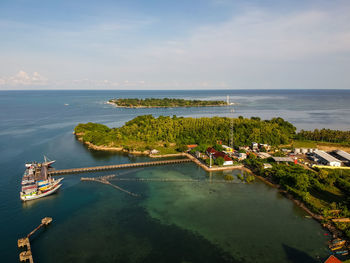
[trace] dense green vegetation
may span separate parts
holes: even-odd
[[[350,131],[345,131],[326,129],[322,129],[320,130],[316,129],[313,131],[309,131],[301,130],[297,135],[297,139],[302,140],[320,141],[323,142],[341,143],[343,144],[350,145]]]
[[[254,173],[266,178],[270,181],[281,186],[285,190],[296,198],[304,202],[312,211],[325,216],[325,218],[335,217],[350,217],[350,213],[348,210],[350,207],[350,170],[324,170],[324,169],[315,171],[306,169],[299,165],[291,164],[287,165],[283,164],[270,163],[274,166],[270,169],[263,169],[263,160],[259,159],[252,155],[244,161],[246,165],[251,168]],[[345,232],[350,238],[350,224],[345,224],[337,223],[337,227]],[[341,209],[340,213],[336,215],[332,215],[330,211],[334,209]]]
[[[185,144],[215,145],[218,139],[227,144],[228,144],[230,135],[231,119],[226,117],[199,118],[169,117],[162,116],[155,118],[151,115],[143,115],[135,118],[119,128],[115,128],[111,129],[104,125],[95,123],[80,124],[76,126],[75,133],[86,142],[90,142],[96,145],[115,146],[123,146],[127,147],[136,142],[143,148],[147,148],[166,143],[169,145],[177,144],[179,149],[183,149]],[[295,135],[295,127],[291,124],[281,118],[274,118],[270,120],[261,120],[257,117],[249,119],[240,117],[233,120],[234,140],[235,145],[248,145],[254,141],[276,145],[289,143],[291,138]]]
[[[118,106],[123,107],[187,107],[210,106],[221,106],[226,105],[228,104],[224,101],[215,101],[193,100],[178,99],[170,98],[148,98],[144,99],[130,98],[121,98],[117,99],[113,99],[109,100],[110,103],[114,103]]]

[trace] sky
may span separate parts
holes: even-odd
[[[201,89],[350,89],[350,0],[178,0],[174,1],[160,0],[101,0],[97,1],[81,0],[0,0],[0,90],[25,89]]]

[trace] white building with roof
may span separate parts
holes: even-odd
[[[339,155],[339,159],[350,164],[350,154],[342,150],[337,150],[333,152],[337,155],[337,158]]]
[[[314,155],[318,157],[320,163],[327,165],[336,167],[340,167],[341,165],[341,161],[329,154],[324,151],[319,150],[315,150],[317,151],[314,151]]]

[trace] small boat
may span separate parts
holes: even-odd
[[[347,242],[346,241],[339,238],[335,239],[331,241],[331,244],[336,245],[340,245],[338,246],[343,245]]]
[[[332,253],[332,254],[341,255],[348,255],[348,250],[341,250],[337,251]]]
[[[44,155],[45,161],[42,163],[37,163],[35,162],[25,165],[26,169],[23,176],[21,183],[21,187],[20,198],[23,201],[28,201],[38,199],[47,196],[56,192],[56,191],[63,185],[59,183],[63,180],[63,178],[55,179],[50,176],[48,170],[49,172],[50,165],[56,161],[49,161]]]
[[[328,247],[333,251],[335,251],[343,248],[345,246],[341,245],[334,245],[332,246],[332,245]]]

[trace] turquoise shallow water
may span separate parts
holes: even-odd
[[[64,183],[59,193],[44,199],[24,204],[19,201],[19,186],[25,162],[34,160],[41,161],[43,153],[56,161],[56,169],[144,161],[149,158],[91,151],[75,140],[72,131],[76,123],[91,121],[100,122],[112,126],[119,126],[139,114],[191,116],[226,116],[230,113],[228,108],[160,109],[117,109],[103,103],[111,97],[160,96],[191,98],[225,99],[228,92],[237,103],[235,115],[258,116],[265,118],[281,116],[291,121],[299,128],[329,127],[343,129],[349,129],[350,107],[348,103],[350,91],[307,91],[303,92],[281,91],[232,91],[130,92],[104,91],[100,92],[86,91],[45,91],[29,92],[0,92],[0,199],[0,225],[1,239],[0,253],[4,262],[18,262],[17,239],[31,231],[45,215],[55,218],[53,224],[33,237],[32,245],[35,262],[318,262],[328,254],[326,247],[327,237],[318,223],[305,217],[304,213],[290,201],[282,197],[273,189],[258,181],[252,184],[243,184],[236,178],[233,184],[214,184],[206,181],[212,178],[220,179],[225,175],[221,173],[210,175],[193,164],[176,165],[119,171],[120,177],[171,178],[196,178],[204,181],[197,183],[128,182],[113,182],[141,196],[136,199],[108,186],[89,182],[80,182],[80,176],[95,176],[112,172],[65,176]]]

